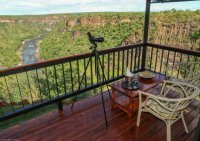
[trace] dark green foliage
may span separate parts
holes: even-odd
[[[88,52],[90,47],[90,44],[87,36],[87,32],[91,31],[94,35],[98,36],[102,36],[105,38],[105,42],[99,45],[99,49],[103,49],[107,48],[120,46],[124,40],[137,31],[141,32],[142,27],[143,23],[143,14],[139,13],[96,13],[92,14],[86,14],[74,17],[65,21],[66,23],[61,22],[56,28],[45,36],[41,44],[41,58],[45,59],[61,57],[62,56],[67,56],[79,53]],[[78,21],[73,25],[67,25],[65,24],[71,21]]]
[[[199,29],[195,31],[192,36],[193,39],[196,40],[200,39],[200,29]]]
[[[43,28],[41,24],[31,24],[13,23],[0,23],[0,67],[6,67],[15,66],[19,64],[20,62],[20,56],[19,58],[20,52],[19,48],[20,49],[22,45],[22,42],[27,39],[32,38],[36,36],[42,32],[42,28]]]

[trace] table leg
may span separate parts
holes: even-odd
[[[112,97],[111,101],[112,109],[116,109],[115,102],[116,97],[115,93],[115,89],[113,87],[112,89],[112,96],[110,97]]]
[[[129,110],[128,114],[129,118],[132,118],[134,110],[133,99],[134,98],[129,98]]]

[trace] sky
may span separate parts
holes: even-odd
[[[147,0],[0,0],[0,4],[1,6],[0,11],[0,15],[31,15],[46,14],[67,13],[92,12],[102,12],[106,11],[113,12],[128,12],[145,11],[145,1]],[[186,9],[195,10],[200,9],[200,1],[195,1],[197,2],[192,1],[194,2],[163,3],[157,4],[152,4],[151,10],[154,11],[160,11],[169,10],[173,8],[177,9],[186,10]]]

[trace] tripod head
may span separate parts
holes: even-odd
[[[94,45],[94,48],[97,48],[97,42],[102,43],[100,42],[104,42],[104,38],[102,37],[96,37],[92,36],[92,35],[89,31],[87,34],[90,42],[91,42],[92,45]]]

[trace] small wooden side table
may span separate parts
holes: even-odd
[[[133,112],[138,109],[138,103],[139,105],[138,96],[138,90],[131,90],[122,88],[121,84],[122,82],[122,80],[118,81],[117,81],[110,84],[109,85],[112,89],[112,99],[111,101],[112,109],[118,108],[122,110],[127,113],[130,119],[133,115]],[[156,74],[155,73],[155,77],[152,79],[146,79],[138,78],[138,83],[139,81],[140,86],[139,90],[142,91],[146,91],[156,86],[161,83],[162,83],[163,80],[165,80],[165,76],[164,75]],[[116,97],[116,92],[118,92],[123,96],[117,97]]]

